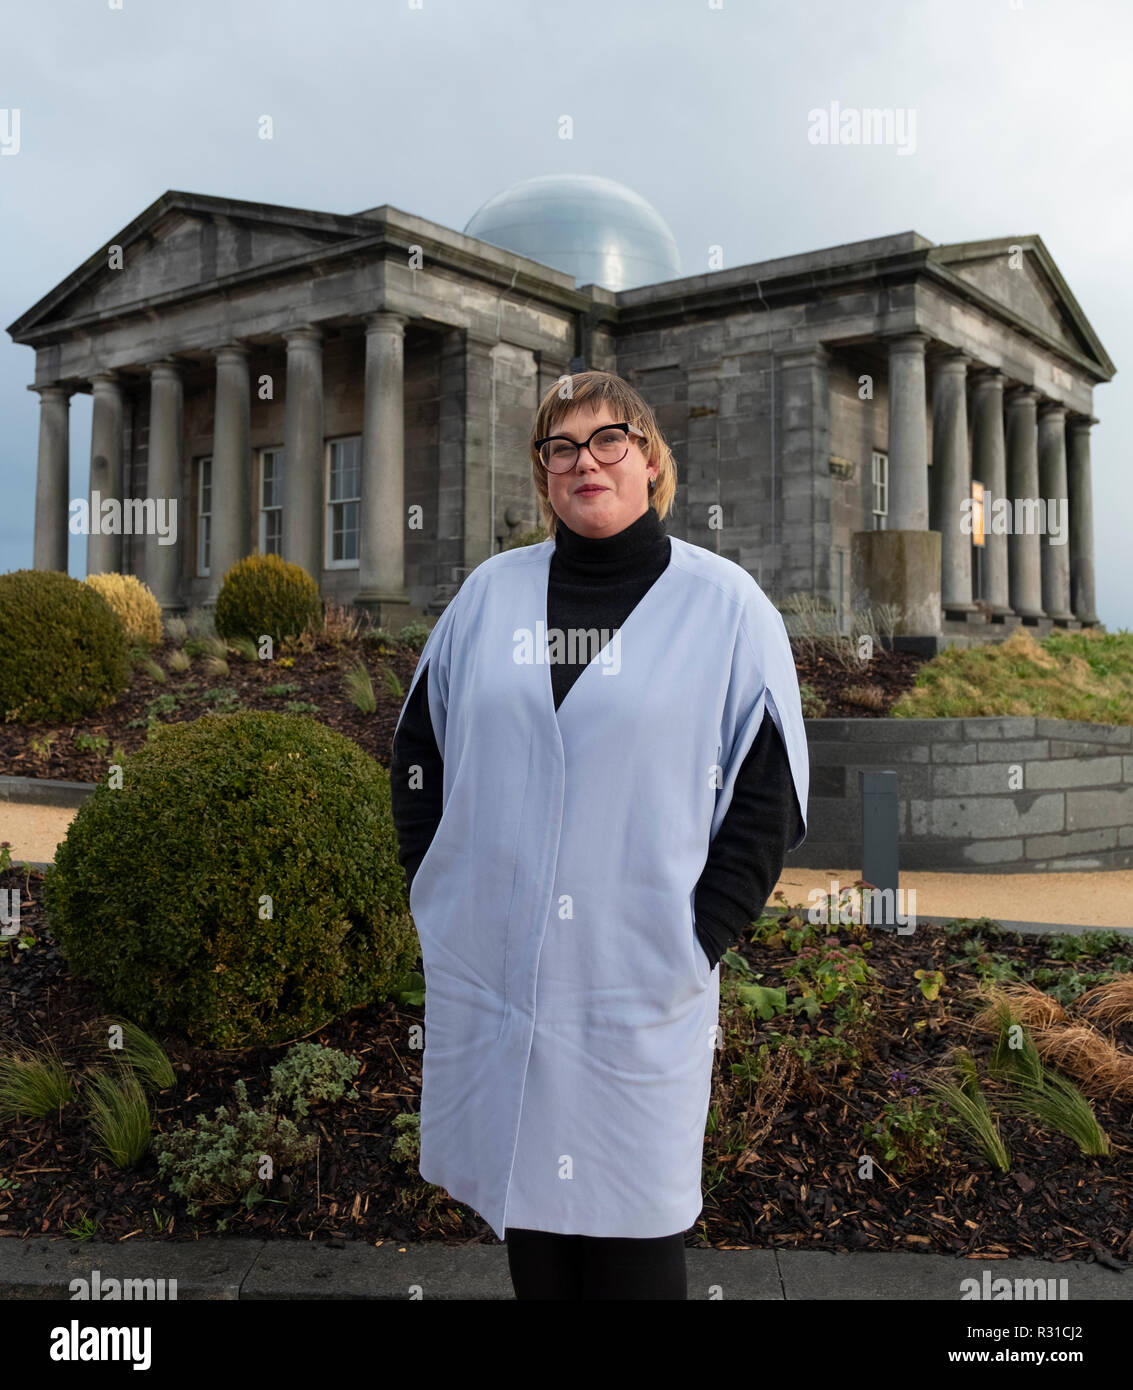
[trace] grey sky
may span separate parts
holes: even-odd
[[[386,203],[460,230],[482,201],[518,179],[549,172],[601,173],[627,183],[656,206],[674,231],[687,275],[706,270],[709,247],[719,244],[729,266],[913,228],[937,243],[1039,233],[1119,372],[1096,392],[1093,443],[1098,612],[1109,628],[1133,627],[1133,508],[1126,467],[1133,441],[1133,290],[1127,266],[1133,206],[1129,129],[1133,129],[1133,6],[1118,0],[891,0],[850,7],[842,0],[574,0],[568,5],[519,0],[314,0],[197,0],[52,0],[51,4],[4,1],[0,63],[0,112],[20,109],[20,153],[0,158],[0,324],[7,326],[168,188],[346,213]],[[30,566],[38,411],[31,351],[0,335],[0,571]],[[812,146],[807,112],[831,104],[914,109],[916,151],[907,157],[891,146]],[[90,396],[72,398],[71,496],[84,495],[88,473]],[[86,538],[72,537],[71,573],[82,575]],[[258,138],[259,117],[272,116],[274,139]],[[573,118],[573,139],[559,139],[561,116]]]

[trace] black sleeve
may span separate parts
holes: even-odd
[[[694,911],[697,937],[711,965],[715,966],[747,926],[758,918],[782,870],[787,848],[796,840],[803,826],[787,752],[771,714],[767,710],[759,732],[739,772],[728,811],[712,844],[695,892]]]
[[[443,803],[443,762],[436,740],[428,704],[428,665],[427,661],[403,712],[393,743],[390,766],[390,781],[393,819],[399,843],[399,859],[407,874],[407,893],[415,874],[431,843],[442,815]],[[421,769],[417,787],[410,786],[411,770],[415,765]]]

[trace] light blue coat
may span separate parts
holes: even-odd
[[[410,904],[421,944],[426,990],[419,1173],[480,1214],[502,1240],[507,1227],[614,1237],[659,1237],[688,1229],[700,1213],[702,1148],[718,1028],[719,980],[694,936],[694,886],[730,803],[736,778],[769,706],[787,749],[805,830],[809,767],[796,673],[782,619],[750,574],[727,559],[671,536],[671,562],[555,709],[546,641],[547,591],[553,540],[495,555],[471,572],[429,635],[410,691],[427,662],[429,710],[444,765],[443,816],[411,885]]]

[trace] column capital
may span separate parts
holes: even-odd
[[[95,374],[90,378],[93,390],[120,389],[122,381],[121,374],[113,370],[106,370]]]
[[[283,330],[282,335],[288,348],[307,345],[316,346],[321,345],[324,335],[321,327],[310,323],[303,323],[287,329]]]
[[[380,310],[363,316],[363,320],[367,334],[380,332],[402,334],[409,321],[408,316],[386,310]]]
[[[881,342],[885,344],[891,354],[897,352],[908,352],[923,355],[928,344],[931,340],[930,335],[919,330],[912,330],[890,333],[885,333],[878,335]]]
[[[1040,403],[1037,412],[1039,418],[1042,419],[1058,415],[1066,416],[1066,406],[1062,403],[1045,397]]]
[[[997,368],[981,367],[969,373],[969,380],[974,390],[985,390],[992,389],[1001,391],[1005,388],[1007,381],[1005,374]]]
[[[1071,414],[1067,421],[1067,428],[1076,431],[1088,432],[1093,426],[1100,422],[1099,418],[1091,415],[1083,415]]]
[[[162,379],[167,380],[181,380],[182,364],[174,359],[170,358],[160,358],[146,364],[152,380]]]
[[[250,348],[237,341],[229,341],[212,349],[214,356],[218,363],[222,361],[231,362],[244,362],[250,357]]]
[[[1028,406],[1035,405],[1041,398],[1040,392],[1030,387],[1020,385],[1011,388],[1005,395],[1006,403],[1010,406]]]
[[[70,397],[75,393],[76,387],[70,384],[58,383],[50,383],[45,385],[28,384],[27,389],[40,394],[41,400],[62,396],[64,400],[69,402]]]
[[[949,372],[966,375],[968,366],[975,360],[970,354],[960,349],[948,348],[937,357],[934,363],[935,372]]]

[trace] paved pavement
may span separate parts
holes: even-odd
[[[0,1300],[70,1300],[72,1279],[85,1279],[89,1293],[95,1270],[104,1289],[106,1279],[176,1279],[177,1300],[300,1300],[333,1299],[403,1301],[416,1297],[435,1300],[514,1300],[504,1246],[380,1245],[346,1242],[333,1246],[300,1240],[266,1241],[217,1237],[186,1244],[136,1240],[109,1244],[61,1239],[0,1239]],[[1002,1296],[1006,1286],[991,1282],[1008,1278],[1014,1298],[1032,1300],[1036,1297],[1075,1301],[1133,1300],[1133,1270],[1121,1272],[1094,1263],[961,1259],[929,1254],[687,1249],[689,1300],[794,1301],[954,1301]],[[1016,1285],[1014,1281],[1045,1281],[1041,1291],[1032,1282]]]

